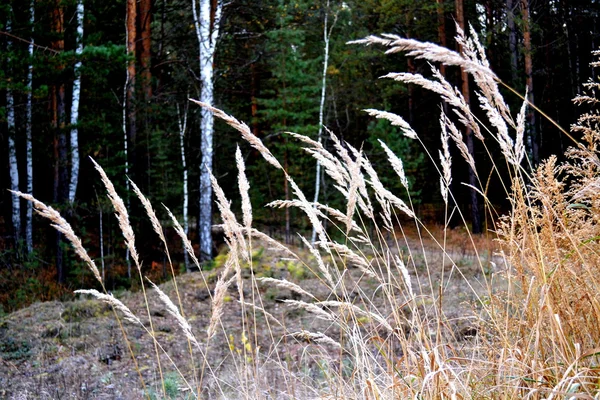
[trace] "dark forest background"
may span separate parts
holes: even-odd
[[[186,99],[200,97],[198,41],[193,21],[191,0],[84,0],[83,35],[77,34],[77,0],[35,0],[33,23],[29,1],[3,1],[0,7],[0,211],[0,302],[5,312],[34,301],[69,296],[73,288],[95,286],[91,275],[46,222],[34,216],[31,249],[26,244],[26,205],[21,201],[20,228],[15,230],[10,189],[11,151],[10,136],[13,140],[20,190],[26,192],[28,115],[31,111],[32,183],[34,197],[62,211],[95,259],[104,261],[108,290],[138,285],[128,278],[125,245],[102,184],[88,157],[102,165],[129,207],[146,273],[155,279],[165,276],[165,257],[137,199],[127,189],[125,170],[152,202],[168,228],[169,224],[162,202],[180,218],[183,212],[183,168],[180,143],[180,123],[187,112],[184,146],[189,182],[190,237],[195,244],[198,211],[200,155],[200,110]],[[310,199],[314,191],[315,163],[285,131],[317,137],[324,53],[324,21],[327,14],[330,37],[323,124],[342,139],[364,151],[385,178],[385,159],[376,139],[381,139],[403,159],[411,184],[412,201],[420,218],[439,222],[443,208],[436,171],[418,144],[402,135],[402,131],[361,111],[371,107],[396,113],[409,122],[433,155],[439,147],[439,98],[418,88],[378,78],[389,72],[432,73],[429,64],[397,54],[383,55],[383,48],[346,44],[371,34],[387,33],[438,43],[456,50],[456,5],[464,7],[465,21],[478,32],[493,70],[504,83],[523,95],[527,84],[537,106],[566,129],[577,118],[571,99],[581,92],[588,76],[594,77],[592,51],[597,49],[599,4],[594,0],[401,0],[321,1],[233,0],[224,4],[214,63],[214,105],[246,123],[283,162]],[[236,145],[240,146],[248,168],[255,221],[268,233],[285,238],[286,217],[291,231],[311,232],[302,215],[261,207],[269,201],[286,197],[283,175],[271,168],[228,125],[216,120],[213,171],[235,208],[239,205],[234,157]],[[532,162],[563,152],[573,143],[543,115],[531,113],[527,130],[537,146]],[[69,201],[64,184],[72,163],[69,137],[72,131],[73,85],[79,73],[81,85],[78,123],[80,177],[73,201]],[[484,188],[499,212],[508,207],[499,181],[489,181]],[[136,22],[128,27],[139,33],[132,53],[126,46],[127,7],[137,7]],[[327,180],[322,181],[320,202],[344,205]],[[132,102],[123,108],[128,66],[136,65],[135,85],[129,88]],[[169,229],[165,230],[179,265],[184,263],[179,238]],[[482,177],[491,156],[475,143],[474,153]],[[458,208],[470,209],[470,192],[457,183]],[[453,182],[467,181],[467,165],[455,162]],[[505,88],[506,98],[515,115],[523,100]],[[448,68],[447,78],[460,89],[461,71]],[[399,192],[400,183],[390,178],[383,182]],[[486,231],[486,212],[479,209]],[[130,150],[125,153],[125,136]]]

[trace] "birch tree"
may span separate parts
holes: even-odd
[[[75,76],[72,92],[72,100],[70,124],[71,124],[70,137],[71,163],[71,172],[68,197],[71,204],[74,200],[78,183],[80,158],[79,156],[78,133],[79,108],[80,100],[81,76],[81,56],[83,49],[83,27],[84,9],[83,0],[78,0],[76,13],[77,19],[77,39],[76,54],[78,58],[74,68]]]
[[[33,162],[32,139],[32,101],[33,89],[32,85],[33,79],[33,51],[34,45],[33,30],[35,19],[35,0],[30,0],[30,15],[31,37],[28,46],[29,61],[26,85],[27,87],[26,114],[26,191],[28,194],[33,195]],[[33,203],[28,201],[26,205],[25,234],[25,238],[27,253],[30,254],[33,250],[33,240],[32,217]]]
[[[179,104],[177,104],[178,124],[179,129],[180,147],[181,158],[182,162],[183,176],[183,227],[186,237],[189,233],[188,210],[189,203],[188,186],[188,173],[185,155],[184,139],[187,128],[188,105],[187,102],[184,108],[183,115],[181,115]],[[186,271],[190,272],[189,258],[187,251],[184,251],[184,259]]]
[[[317,139],[318,143],[322,143],[322,135],[324,120],[324,108],[326,96],[327,77],[327,73],[329,57],[329,47],[331,34],[337,20],[337,12],[335,15],[334,21],[330,29],[328,29],[328,16],[330,9],[330,2],[328,0],[326,6],[324,18],[323,38],[324,42],[324,53],[321,90],[319,113],[319,123]],[[321,165],[317,160],[315,180],[315,192],[314,201],[315,207],[319,200],[321,181]],[[316,227],[313,227],[311,241],[314,245],[316,238]]]
[[[195,28],[199,46],[199,61],[201,86],[200,101],[210,105],[213,105],[213,66],[216,43],[218,37],[223,3],[221,0],[192,0],[192,8]],[[200,256],[202,261],[206,261],[212,259],[212,237],[211,233],[212,219],[212,190],[210,176],[212,170],[214,117],[208,109],[201,108],[201,153],[200,176],[199,219]]]
[[[124,136],[124,142],[125,174],[129,175],[129,156],[130,150],[129,143],[131,143],[131,148],[132,158],[135,163],[135,144],[136,128],[134,102],[135,90],[135,79],[136,75],[135,60],[136,28],[136,17],[137,13],[135,0],[127,0],[126,7],[126,50],[128,58],[126,70],[126,80],[124,86],[123,109],[122,107],[123,117],[123,123],[122,127]],[[127,248],[126,257],[128,279],[131,279],[131,265],[129,257],[129,251]],[[125,179],[126,192],[129,192],[129,179]]]
[[[9,168],[11,190],[15,191],[19,191],[19,177],[15,139],[15,119],[14,98],[12,90],[9,84],[6,90],[6,111],[8,134],[8,146]],[[14,233],[15,242],[18,243],[21,237],[20,197],[13,193],[11,194],[12,204],[12,211],[11,216]],[[7,40],[8,54],[7,62],[9,71],[11,71],[11,64],[14,58],[11,53],[13,50],[12,40]],[[7,19],[6,30],[10,35],[12,31],[12,10],[9,6],[9,15]]]

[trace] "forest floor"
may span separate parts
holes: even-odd
[[[153,342],[148,334],[138,325],[123,321],[130,346],[137,359],[139,375],[112,308],[101,301],[83,298],[68,302],[53,301],[35,304],[0,318],[0,398],[17,399],[140,399],[145,397],[140,378],[141,374],[151,398],[163,398]],[[299,380],[312,379],[313,389],[320,381],[319,352],[311,353],[311,345],[291,338],[284,333],[305,330],[324,333],[333,338],[340,338],[340,333],[330,322],[316,319],[313,314],[286,305],[281,301],[288,299],[311,301],[306,297],[260,282],[253,289],[250,270],[243,274],[243,291],[246,301],[259,304],[283,325],[268,320],[258,311],[246,326],[242,326],[238,286],[234,283],[228,290],[221,327],[209,343],[207,357],[212,368],[205,367],[205,381],[203,398],[235,398],[236,380],[241,380],[235,357],[248,357],[247,349],[261,346],[261,352],[272,361],[267,379],[277,383],[280,369],[302,365],[303,373]],[[420,307],[431,313],[434,294],[440,292],[440,281],[444,273],[444,293],[443,310],[450,339],[466,346],[477,332],[470,322],[477,311],[477,297],[489,295],[486,283],[496,276],[497,268],[490,260],[494,243],[487,238],[477,238],[476,249],[488,249],[478,255],[470,250],[470,238],[462,231],[449,231],[447,246],[457,268],[453,268],[447,261],[444,272],[439,248],[433,240],[420,241],[416,234],[400,248],[403,256],[410,247],[414,261],[409,268]],[[191,397],[173,364],[187,376],[193,376],[191,368],[202,369],[202,355],[195,349],[195,364],[191,362],[188,342],[178,325],[152,290],[147,290],[156,337],[172,360],[162,355],[161,360],[167,394],[174,399]],[[199,342],[206,348],[205,337],[211,314],[211,296],[221,268],[202,273],[198,272],[177,276],[177,283],[185,313]],[[332,299],[332,293],[316,278],[293,265],[279,252],[255,242],[255,270],[275,278],[284,278],[297,283],[320,300]],[[348,293],[375,293],[379,285],[373,278],[367,278],[359,268],[350,268],[343,277]],[[148,317],[141,291],[114,294],[148,327]],[[167,282],[159,287],[177,303],[173,282]],[[373,303],[381,315],[386,315],[385,304]],[[334,358],[338,350],[324,346],[319,351],[329,351]],[[308,254],[306,250],[295,248],[301,255]],[[494,278],[497,285],[502,285],[503,280]],[[304,397],[300,392],[291,397]],[[442,235],[440,229],[433,235]]]

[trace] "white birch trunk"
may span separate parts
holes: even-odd
[[[8,133],[8,144],[9,170],[11,190],[15,191],[19,191],[19,177],[15,139],[15,120],[14,99],[12,90],[9,86],[6,90],[6,109]],[[15,193],[11,194],[12,202],[12,223],[14,231],[14,238],[17,243],[21,236],[20,198]],[[12,11],[9,7],[9,18],[7,19],[6,30],[9,34],[12,30]],[[10,52],[12,49],[12,42],[9,38],[7,45],[9,53],[9,57],[7,61],[9,65],[9,72],[11,63]]]
[[[212,256],[212,237],[211,233],[212,219],[212,189],[210,179],[210,172],[212,171],[214,118],[212,113],[205,108],[201,108],[201,148],[199,218],[200,254],[202,261],[210,260]],[[222,0],[217,0],[214,12],[214,20],[211,22],[211,0],[200,0],[198,13],[196,0],[192,0],[193,15],[199,46],[199,56],[201,87],[200,101],[212,105],[213,101],[213,66],[216,41],[218,36],[222,7]]]
[[[78,122],[80,98],[81,74],[81,56],[83,49],[83,29],[84,9],[83,0],[78,0],[76,13],[77,17],[77,41],[76,54],[78,58],[74,68],[75,76],[72,95],[71,117],[70,121],[71,127],[70,135],[71,159],[71,172],[69,188],[69,202],[73,203],[75,196],[78,183],[80,158],[79,155],[78,132]]]
[[[131,79],[129,71],[129,61],[127,61],[126,68],[126,79],[123,88],[122,118],[122,126],[124,143],[124,157],[125,183],[126,193],[129,193],[129,184],[128,147],[127,122],[127,94]],[[131,280],[131,263],[129,255],[129,250],[127,247],[126,254],[126,259],[128,279]],[[129,57],[129,31],[127,21],[127,15],[125,24],[126,30],[125,40],[126,44],[127,54]],[[126,207],[129,208],[129,196],[126,196]]]
[[[185,155],[184,139],[187,126],[188,104],[185,105],[183,116],[180,115],[180,109],[178,104],[177,106],[179,131],[180,137],[180,148],[183,172],[183,227],[186,237],[189,233],[188,210],[189,205],[188,184],[188,173]],[[186,271],[190,273],[189,259],[187,251],[184,250],[184,259]]]
[[[335,24],[335,20],[329,32],[328,30],[328,24],[329,2],[327,0],[326,10],[324,20],[324,28],[323,32],[324,42],[324,56],[322,78],[322,86],[320,102],[318,135],[317,137],[318,143],[322,143],[322,135],[324,119],[324,109],[326,94],[326,78],[328,66],[329,50],[329,46],[331,31]],[[319,200],[321,181],[321,164],[317,160],[315,182],[315,192],[314,201],[315,207]],[[317,231],[315,226],[313,226],[311,241],[312,244],[315,244]],[[337,19],[337,13],[336,15],[336,21]]]
[[[33,62],[33,50],[34,46],[33,29],[35,18],[35,0],[31,0],[30,5],[30,22],[32,33],[28,47],[29,61],[27,79],[26,83],[27,87],[26,116],[26,192],[33,196],[33,181],[32,126],[32,84]],[[32,210],[33,202],[26,202],[25,238],[27,253],[30,254],[33,250]]]

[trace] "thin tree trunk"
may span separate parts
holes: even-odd
[[[200,0],[199,11],[197,7],[196,0],[192,0],[192,7],[194,20],[199,46],[199,56],[201,87],[200,101],[213,105],[213,66],[216,41],[218,37],[222,8],[222,0]],[[201,148],[199,218],[200,257],[203,262],[212,259],[212,236],[211,232],[212,220],[212,190],[210,176],[212,171],[214,118],[212,113],[205,108],[201,108]]]
[[[415,85],[409,83],[407,86],[408,92],[408,121],[411,126],[414,122],[414,99]],[[405,15],[406,29],[407,29],[406,34],[407,38],[412,38],[413,13],[412,4],[408,4],[408,9]],[[407,57],[407,67],[409,73],[414,74],[416,70],[416,68],[412,57]]]
[[[83,49],[83,33],[84,9],[83,0],[78,0],[77,7],[77,41],[76,54],[78,58],[74,68],[75,76],[73,87],[72,95],[71,118],[70,122],[71,126],[70,137],[71,163],[71,172],[68,197],[70,204],[74,202],[76,192],[78,183],[80,158],[79,155],[78,128],[81,80],[81,57]]]
[[[326,95],[326,83],[329,55],[329,46],[331,34],[337,20],[337,12],[335,18],[330,30],[328,30],[328,17],[330,6],[330,2],[328,0],[326,6],[324,21],[323,37],[324,41],[324,56],[322,76],[322,82],[319,115],[319,125],[317,137],[317,141],[321,144],[323,140],[322,135],[324,120],[324,110]],[[318,204],[321,185],[321,164],[317,160],[315,178],[315,190],[314,203],[316,207],[317,202]],[[311,243],[314,244],[316,240],[316,228],[314,225],[311,238]]]
[[[136,0],[127,0],[126,15],[126,47],[128,58],[126,81],[126,102],[125,100],[127,134],[129,147],[128,149],[133,171],[134,181],[137,177],[136,172],[138,168],[136,154],[136,122],[135,99],[136,71],[135,59],[137,34],[136,29]]]
[[[11,190],[15,191],[19,191],[19,177],[15,139],[16,133],[15,118],[14,99],[11,86],[6,88],[6,110],[8,133],[8,146],[9,168]],[[12,222],[14,234],[15,245],[18,247],[21,237],[20,197],[13,193],[11,194],[12,202]],[[12,70],[11,66],[13,57],[10,56],[10,52],[14,50],[12,44],[12,40],[9,39],[7,44],[9,56],[7,60],[8,66],[8,71]],[[6,31],[12,33],[12,10],[9,6],[9,17],[7,18]]]
[[[438,34],[438,39],[442,47],[447,47],[446,29],[444,9],[444,0],[436,0],[437,4],[437,12]],[[446,67],[442,62],[439,67],[440,68],[440,72],[445,78],[446,74]]]
[[[124,144],[125,160],[125,171],[127,176],[129,173],[129,160],[131,158],[134,170],[136,166],[135,161],[136,153],[135,149],[136,139],[135,98],[135,80],[136,76],[135,59],[136,29],[136,0],[127,0],[126,9],[126,48],[128,59],[126,70],[126,80],[124,86],[123,117]],[[129,251],[127,248],[126,253],[126,258],[128,279],[131,280],[131,264],[129,256]],[[129,180],[125,179],[126,191],[129,192]],[[129,206],[128,195],[127,197],[127,206]]]
[[[100,250],[101,270],[101,274],[102,282],[105,283],[105,270],[104,251],[103,228],[103,211],[99,199],[97,192],[96,191],[96,196],[98,208],[99,216],[99,232]]]
[[[507,0],[507,23],[509,38],[509,48],[510,58],[511,72],[512,84],[515,85],[518,80],[518,67],[517,44],[517,39],[515,23],[515,9],[517,4],[517,0]]]
[[[152,15],[151,10],[151,0],[141,0],[139,1],[140,38],[141,47],[140,62],[140,68],[141,66],[140,76],[142,81],[141,85],[143,89],[144,99],[146,103],[150,101],[152,94],[151,75],[151,19]]]
[[[138,86],[140,90],[142,101],[137,103],[143,106],[136,111],[141,117],[141,129],[145,136],[145,145],[143,152],[145,159],[146,169],[138,168],[138,179],[140,183],[145,179],[146,185],[145,189],[150,193],[151,183],[151,176],[149,172],[151,168],[150,142],[151,122],[150,103],[152,95],[151,64],[151,21],[152,15],[151,4],[151,0],[138,0],[138,19],[139,25],[137,42],[139,43],[138,53],[139,57]],[[140,127],[140,121],[138,116],[138,127]],[[141,143],[137,147],[142,148]]]
[[[65,99],[65,88],[62,78],[63,65],[59,65],[58,70],[58,81],[53,88],[53,121],[56,137],[54,144],[55,166],[54,198],[55,202],[61,205],[68,200],[68,186],[69,184],[67,163],[68,155],[67,137],[65,129],[66,116]],[[52,43],[52,48],[59,52],[64,52],[64,11],[60,0],[56,0],[52,12],[53,31],[57,37]],[[64,283],[66,279],[66,274],[63,257],[63,252],[61,244],[62,240],[62,235],[57,231],[56,242],[56,257],[57,279],[59,283]]]
[[[476,191],[472,189],[469,189],[472,221],[472,233],[481,233],[482,231],[481,219],[479,213],[479,200]],[[464,7],[463,0],[456,0],[456,13],[457,23],[464,32],[465,28],[464,13]],[[462,86],[462,93],[468,105],[470,101],[469,82],[468,73],[463,69],[461,70]],[[470,128],[466,127],[464,135],[468,150],[472,157],[475,158],[474,149],[473,135]],[[477,187],[477,181],[475,171],[469,166],[469,184],[473,187]]]
[[[188,172],[185,154],[184,138],[187,127],[188,102],[184,108],[183,116],[180,115],[180,109],[178,103],[177,105],[178,121],[180,141],[180,150],[182,163],[183,175],[183,227],[186,237],[189,233],[188,208],[189,203],[188,184]],[[188,252],[184,249],[184,257],[185,267],[187,272],[191,272],[190,266]]]
[[[31,0],[30,5],[30,22],[32,33],[28,47],[29,59],[27,81],[26,126],[26,186],[26,192],[33,196],[33,163],[32,140],[32,99],[33,55],[34,42],[33,33],[33,28],[35,20],[35,0]],[[33,240],[32,217],[33,203],[28,201],[26,204],[26,217],[25,238],[27,251],[30,255],[33,250]]]
[[[533,69],[532,62],[532,52],[531,41],[529,0],[521,0],[521,4],[523,16],[523,31],[524,47],[525,69],[528,100],[531,104],[534,104]],[[539,165],[539,140],[536,129],[536,120],[534,111],[532,107],[529,107],[527,116],[529,128],[528,142],[531,153],[533,166]]]

